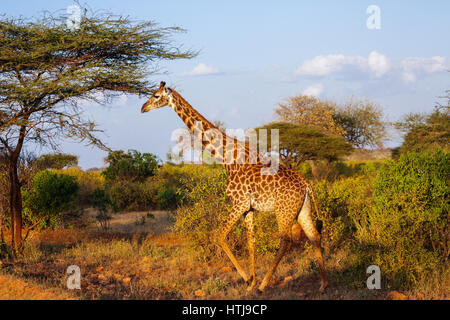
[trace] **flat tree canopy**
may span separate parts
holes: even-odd
[[[78,156],[70,154],[56,153],[54,154],[44,154],[40,156],[40,157],[36,159],[35,164],[37,170],[52,169],[61,169],[65,167],[78,166]]]
[[[100,147],[106,148],[96,134],[99,130],[94,122],[83,118],[79,102],[85,100],[104,102],[121,94],[151,95],[157,84],[148,77],[158,71],[156,63],[161,60],[170,60],[195,57],[196,53],[188,50],[184,51],[174,45],[171,36],[174,32],[184,31],[176,27],[163,28],[152,22],[133,22],[128,17],[91,13],[85,10],[78,27],[68,28],[66,15],[54,16],[47,14],[39,19],[30,20],[15,18],[1,18],[0,23],[0,145],[9,160],[10,205],[13,239],[13,247],[18,248],[21,242],[21,216],[22,206],[20,184],[17,175],[17,162],[24,146],[29,142],[56,147],[60,138],[70,138]]]
[[[286,122],[273,122],[257,129],[266,129],[268,130],[279,129],[279,152],[282,163],[289,167],[296,168],[301,163],[307,160],[322,160],[333,161],[338,159],[343,156],[350,154],[353,149],[351,144],[346,141],[344,137],[327,133],[315,127],[303,125],[297,125]],[[270,135],[268,134],[268,140],[270,140]],[[271,141],[267,142],[271,145]]]

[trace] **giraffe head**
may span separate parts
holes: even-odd
[[[168,105],[169,103],[169,97],[172,93],[172,89],[165,87],[165,82],[161,82],[159,87],[142,107],[141,112],[144,113],[154,109],[160,108]]]

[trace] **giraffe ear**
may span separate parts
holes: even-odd
[[[167,92],[169,96],[170,95],[172,94],[172,89],[171,88],[167,88]]]

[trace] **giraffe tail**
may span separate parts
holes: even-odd
[[[307,186],[307,190],[308,192],[311,196],[314,203],[314,206],[317,218],[316,223],[316,228],[320,235],[322,232],[323,226],[323,222],[319,219],[320,211],[319,211],[316,199],[312,186],[309,183]]]

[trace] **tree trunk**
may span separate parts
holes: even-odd
[[[5,243],[4,234],[4,205],[3,201],[4,201],[3,197],[0,197],[0,244],[4,244]]]
[[[10,182],[10,203],[11,225],[11,247],[17,252],[21,248],[22,244],[22,197],[20,184],[18,176],[18,171],[17,167],[18,157],[13,156],[10,160],[9,174]]]

